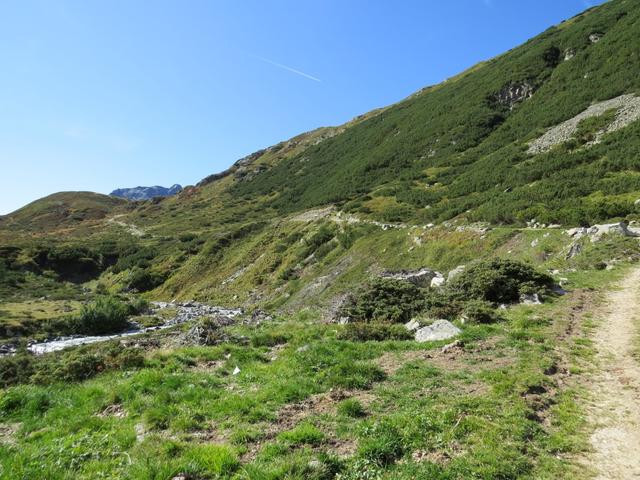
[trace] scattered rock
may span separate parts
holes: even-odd
[[[575,49],[571,48],[567,49],[566,49],[564,53],[564,60],[567,61],[571,59],[575,56]]]
[[[127,412],[126,412],[121,404],[113,404],[106,407],[103,411],[98,414],[98,417],[108,417],[123,418],[127,416]]]
[[[238,375],[241,371],[238,366],[236,366],[233,371],[232,374],[233,375]]]
[[[515,105],[529,98],[533,95],[535,88],[531,83],[525,81],[523,82],[512,82],[506,85],[497,93],[490,97],[491,101],[499,105],[506,106],[511,110],[515,107]]]
[[[589,41],[594,44],[600,41],[603,36],[603,34],[598,32],[596,32],[589,35]]]
[[[412,319],[404,325],[407,330],[410,331],[414,331],[420,328],[420,324],[416,319]]]
[[[466,265],[459,265],[448,273],[447,280],[447,282],[450,282],[464,271],[466,267]]]
[[[570,248],[566,256],[566,259],[570,259],[576,256],[582,252],[582,245],[579,243],[573,243]]]
[[[592,105],[582,112],[574,117],[551,128],[540,137],[529,144],[528,154],[539,154],[550,150],[555,146],[563,143],[573,138],[581,121],[587,118],[599,116],[611,109],[617,109],[616,117],[608,126],[601,131],[596,133],[596,140],[588,144],[597,143],[602,135],[618,130],[626,126],[640,118],[640,97],[637,97],[633,94],[626,94],[615,98]]]
[[[408,281],[409,282],[419,287],[426,287],[430,286],[432,279],[441,274],[428,268],[421,268],[421,269],[412,271],[408,270],[403,270],[395,272],[387,271],[380,273],[381,278],[388,278]]]
[[[559,285],[554,285],[552,288],[552,292],[558,295],[562,295],[560,296],[567,294],[568,292]]]
[[[522,294],[520,297],[520,303],[527,305],[538,305],[542,304],[542,303],[538,294],[536,293],[532,293],[534,294]]]
[[[415,340],[421,343],[448,339],[460,334],[461,330],[450,322],[446,320],[437,320],[431,325],[418,329],[415,333]]]
[[[616,234],[628,237],[640,237],[640,233],[634,229],[629,228],[629,224],[625,221],[608,224],[594,225],[590,227],[580,227],[569,229],[565,233],[576,240],[586,236],[590,238],[592,241],[596,241],[606,234]]]
[[[147,433],[146,429],[144,425],[140,423],[139,423],[134,426],[134,428],[136,435],[136,440],[140,442],[143,441],[147,434]]]
[[[445,283],[445,279],[443,275],[439,272],[435,272],[436,276],[435,277],[431,279],[430,286],[432,288],[437,288],[443,286]]]
[[[207,317],[202,319],[196,323],[184,334],[180,337],[180,343],[187,345],[196,345],[213,346],[230,340],[231,337],[222,330],[222,327],[231,325],[235,322],[232,318],[220,315],[215,317]]]
[[[441,349],[441,353],[445,354],[450,352],[456,349],[459,349],[463,347],[463,343],[459,340],[458,340],[446,345]]]

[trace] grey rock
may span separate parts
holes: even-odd
[[[460,334],[461,330],[450,322],[446,320],[437,320],[431,325],[418,329],[415,333],[415,341],[421,343],[433,341],[445,340],[456,336]]]
[[[528,305],[537,305],[542,304],[541,300],[538,294],[534,293],[535,294],[522,294],[520,297],[520,303]]]
[[[600,41],[603,35],[604,34],[600,33],[596,32],[589,35],[589,41],[592,43],[596,43]]]
[[[447,280],[447,282],[451,282],[454,278],[458,276],[466,269],[466,265],[459,265],[448,273]]]
[[[404,323],[405,328],[409,331],[413,331],[417,330],[420,326],[420,323],[415,319],[413,319],[411,320],[405,324]]]
[[[421,269],[412,271],[408,270],[396,271],[398,272],[386,271],[379,275],[383,278],[388,278],[408,281],[409,282],[419,287],[426,287],[430,286],[432,279],[438,275],[439,273],[427,268],[421,268]]]
[[[566,259],[570,259],[581,253],[582,249],[582,245],[578,243],[573,243],[575,244],[572,244],[566,256]]]
[[[437,288],[443,286],[445,283],[445,279],[443,275],[439,272],[436,272],[436,276],[435,277],[431,279],[430,286],[432,288]]]

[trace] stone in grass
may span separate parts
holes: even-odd
[[[412,319],[404,325],[407,330],[411,332],[416,330],[419,329],[420,325],[419,321],[416,319]]]
[[[461,330],[450,322],[446,320],[437,320],[431,325],[421,328],[415,332],[415,341],[420,343],[443,340],[451,338],[461,333]]]
[[[538,294],[536,293],[532,293],[534,294],[522,294],[520,297],[520,303],[528,305],[538,305],[542,304],[542,302]]]

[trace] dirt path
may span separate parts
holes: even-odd
[[[594,337],[599,363],[598,373],[591,379],[589,388],[593,394],[592,402],[588,408],[588,414],[592,424],[596,427],[591,437],[591,444],[594,450],[588,463],[597,473],[596,479],[622,479],[627,480],[640,479],[640,364],[633,356],[634,342],[638,333],[638,321],[640,317],[640,268],[636,268],[621,281],[619,290],[612,291],[608,296],[604,318]]]

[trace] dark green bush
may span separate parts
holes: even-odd
[[[393,322],[407,322],[417,312],[424,308],[425,300],[423,292],[416,286],[406,281],[386,278],[377,278],[358,291],[355,295],[348,300],[342,311],[342,316],[347,316],[357,321],[366,322],[374,321]]]
[[[92,335],[115,333],[125,330],[128,326],[128,318],[132,308],[126,303],[113,296],[107,296],[105,297],[100,297],[92,304],[84,305],[79,314],[67,320],[69,328],[73,333]]]
[[[488,302],[480,300],[472,300],[465,303],[462,312],[468,323],[477,324],[485,324],[494,323],[500,320],[500,317],[492,304]]]
[[[447,287],[448,292],[455,298],[462,300],[476,299],[494,303],[510,303],[517,302],[523,293],[543,293],[553,285],[553,279],[549,276],[539,272],[529,265],[516,261],[504,259],[495,259],[479,262],[470,266],[461,274],[454,279]]]
[[[127,280],[127,290],[141,292],[145,292],[153,289],[161,285],[165,281],[165,277],[163,275],[144,269],[137,267],[135,267],[131,272]]]
[[[268,347],[273,347],[277,345],[286,344],[289,339],[287,335],[276,333],[267,332],[265,333],[259,333],[255,335],[251,338],[251,342],[252,346],[257,347],[265,346]]]
[[[32,357],[30,354],[23,352],[13,356],[0,357],[0,387],[5,387],[19,383],[26,383],[34,372]]]
[[[355,322],[353,322],[346,325],[338,334],[337,339],[355,341],[374,341],[397,340],[408,340],[414,337],[403,325],[395,324]]]

